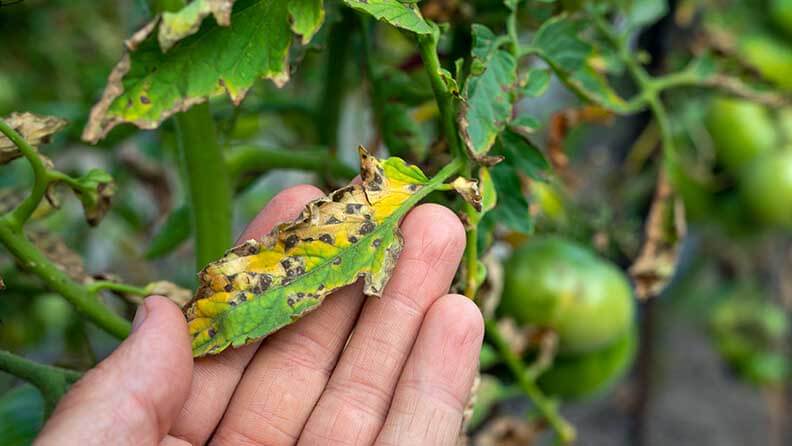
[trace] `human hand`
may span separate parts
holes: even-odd
[[[421,205],[408,214],[402,223],[405,245],[393,275],[381,298],[364,299],[359,283],[336,292],[316,311],[260,342],[193,361],[185,320],[179,309],[163,297],[149,297],[137,312],[132,333],[110,356],[85,375],[61,401],[34,444],[41,445],[242,445],[454,445],[459,435],[463,413],[476,372],[484,325],[478,308],[464,296],[446,294],[464,250],[465,236],[461,223],[448,209],[435,205]],[[307,202],[322,195],[312,186],[296,186],[277,195],[247,228],[240,240],[261,237],[278,223],[296,217]]]

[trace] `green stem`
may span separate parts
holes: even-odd
[[[222,151],[217,139],[216,129],[207,103],[203,103],[175,116],[175,121],[180,152],[188,195],[190,199],[190,208],[195,237],[196,266],[199,270],[208,263],[220,257],[232,243],[232,188]]]
[[[293,169],[306,170],[321,173],[328,173],[334,177],[342,179],[350,179],[357,175],[357,170],[336,159],[329,159],[326,148],[317,148],[306,150],[298,150],[288,151],[284,149],[274,149],[251,145],[240,145],[232,147],[228,150],[225,157],[229,177],[237,179],[249,174],[259,174],[275,169]]]
[[[36,150],[17,132],[4,121],[0,118],[0,131],[13,142],[31,165],[34,175],[34,183],[31,193],[20,203],[18,207],[5,217],[16,233],[21,231],[23,225],[30,217],[36,209],[45,195],[49,182],[47,174],[47,168],[39,156]]]
[[[33,362],[4,350],[0,350],[0,370],[4,371],[29,382],[39,389],[45,401],[45,419],[49,415],[62,396],[68,391],[69,387],[81,377],[81,373],[75,371]]]
[[[507,34],[510,41],[511,53],[516,57],[520,54],[521,50],[520,46],[518,33],[517,28],[517,12],[518,2],[514,2],[514,9],[512,9],[507,19],[506,26],[507,24]]]
[[[52,262],[32,243],[22,234],[18,232],[6,220],[0,220],[0,241],[18,261],[25,268],[37,276],[52,290],[57,292],[73,305],[79,313],[104,330],[118,338],[122,339],[126,337],[131,329],[128,321],[114,313],[93,296],[86,287],[75,282]]]
[[[350,30],[354,22],[354,17],[350,11],[343,9],[342,14],[342,20],[333,25],[327,40],[327,58],[325,62],[324,88],[318,108],[322,123],[318,128],[320,143],[328,147],[331,154],[335,154],[338,143],[338,133],[340,122],[340,114],[345,84],[349,44],[352,34]]]
[[[462,147],[456,122],[456,116],[453,96],[441,76],[441,67],[437,52],[438,36],[436,31],[429,34],[417,36],[418,45],[425,69],[429,77],[441,117],[444,134],[452,154],[456,158],[467,159]]]
[[[109,290],[127,294],[131,294],[139,296],[144,296],[148,294],[145,289],[136,286],[120,283],[109,281],[98,281],[86,285],[89,291],[94,295],[103,290]]]
[[[478,225],[471,225],[466,234],[466,243],[464,255],[466,272],[465,283],[465,295],[469,298],[475,300],[478,289],[477,279],[478,263]],[[469,203],[465,203],[465,210],[468,216],[475,211]]]
[[[531,399],[533,403],[554,430],[563,444],[569,444],[575,440],[576,434],[574,427],[559,414],[556,403],[545,396],[538,387],[530,375],[524,363],[511,349],[509,343],[501,333],[494,320],[486,320],[486,336],[499,352],[501,357],[514,376],[520,389]]]

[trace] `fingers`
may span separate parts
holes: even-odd
[[[323,394],[305,426],[299,444],[311,445],[322,444],[369,445],[374,441],[384,422],[395,386],[417,335],[426,311],[438,298],[446,293],[452,280],[464,249],[465,235],[461,223],[451,211],[439,205],[422,205],[413,210],[402,223],[405,245],[393,275],[381,298],[367,301],[351,338]]]
[[[235,349],[229,349],[219,355],[202,358],[195,362],[193,381],[189,397],[171,430],[171,435],[186,440],[191,444],[201,445],[205,443],[219,422],[236,387],[248,363],[258,348],[258,343]],[[273,198],[244,231],[239,240],[258,238],[270,232],[275,225],[296,218],[308,202],[324,195],[317,187],[302,185],[284,190]]]
[[[476,305],[466,297],[458,295],[446,295],[435,302],[427,314],[415,344],[397,386],[386,422],[375,444],[380,445],[418,445],[451,446],[456,444],[460,433],[463,414],[478,367],[478,359],[484,331],[482,315]]]
[[[192,357],[189,337],[185,320],[179,308],[164,297],[153,296],[146,299],[135,318],[133,333],[111,355],[83,377],[61,401],[36,442],[37,445],[60,445],[64,444],[101,445],[111,444],[122,445],[158,444],[167,432],[188,395],[191,381]]]
[[[359,284],[341,290],[329,296],[320,308],[270,337],[262,345],[249,365],[212,440],[213,445],[264,444],[274,446],[295,444],[300,433],[317,400],[322,393],[355,322],[363,302],[362,288]]]

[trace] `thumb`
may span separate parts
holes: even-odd
[[[177,306],[164,297],[154,296],[146,299],[136,314],[131,335],[107,358],[90,371],[64,396],[36,441],[36,445],[64,444],[97,445],[141,445],[158,444],[168,431],[173,420],[178,414],[188,395],[191,383],[193,362],[186,321]]]

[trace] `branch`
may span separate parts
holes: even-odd
[[[190,198],[192,218],[195,234],[196,268],[199,269],[213,260],[220,257],[232,243],[232,188],[222,151],[217,139],[215,124],[210,113],[209,105],[205,103],[193,107],[175,117],[184,181]]]
[[[533,403],[554,430],[563,444],[571,444],[575,439],[576,435],[575,428],[558,413],[557,404],[545,396],[535,383],[533,376],[522,361],[511,349],[508,342],[500,332],[494,320],[486,320],[486,336],[499,352],[501,357],[515,378],[522,391],[531,399]]]
[[[48,169],[39,156],[36,150],[17,132],[7,124],[4,120],[0,119],[0,131],[13,142],[31,165],[34,175],[34,184],[31,193],[11,213],[4,217],[16,232],[21,232],[23,225],[30,217],[39,205],[45,194],[50,181],[47,173]]]
[[[45,419],[52,411],[62,396],[68,391],[69,387],[81,377],[81,373],[75,371],[34,362],[4,350],[0,350],[0,370],[30,382],[41,392],[45,402]]]
[[[454,157],[466,160],[466,155],[462,147],[456,121],[456,114],[453,100],[453,96],[441,76],[441,68],[437,52],[438,36],[439,31],[436,28],[433,33],[425,35],[418,35],[417,40],[422,60],[430,81],[441,116],[443,132],[451,152]]]
[[[16,231],[10,222],[5,219],[0,219],[0,241],[18,261],[25,268],[37,276],[46,284],[48,288],[60,294],[75,307],[79,313],[107,332],[120,339],[126,338],[130,330],[129,322],[113,312],[94,297],[87,287],[74,281],[51,261],[32,243],[22,234]]]

